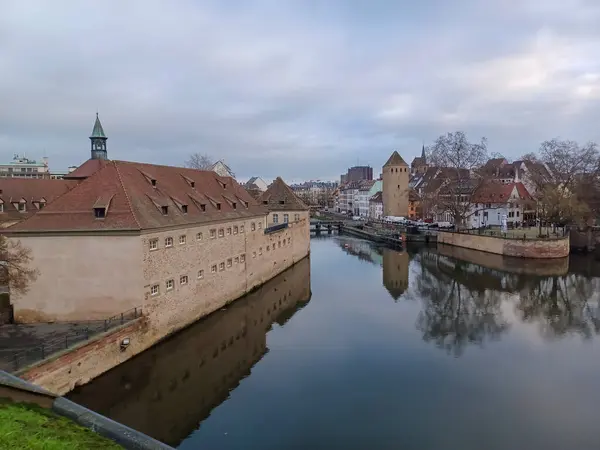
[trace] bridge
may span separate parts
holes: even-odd
[[[345,221],[337,220],[325,220],[311,219],[310,224],[310,228],[311,232],[319,233],[325,230],[330,233],[334,230],[340,231],[343,226],[345,225]]]

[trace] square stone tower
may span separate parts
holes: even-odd
[[[410,172],[408,164],[402,158],[397,151],[394,151],[383,167],[383,212],[384,216],[399,216],[408,217],[409,193],[409,180]]]

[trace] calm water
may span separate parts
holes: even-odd
[[[262,289],[117,368],[70,395],[73,400],[181,449],[460,449],[599,449],[600,441],[598,430],[600,357],[598,298],[600,294],[600,268],[593,260],[580,258],[537,265],[455,248],[410,248],[404,254],[355,239],[335,236],[312,240],[310,257],[267,284]]]

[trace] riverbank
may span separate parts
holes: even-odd
[[[111,450],[124,449],[121,446],[110,440],[76,424],[69,419],[59,416],[48,410],[33,404],[13,403],[0,399],[0,449],[59,449],[86,450],[101,449]]]

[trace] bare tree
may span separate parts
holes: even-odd
[[[3,266],[0,270],[0,285],[5,286],[9,286],[10,292],[23,294],[27,292],[29,284],[37,279],[38,271],[28,267],[32,261],[31,250],[23,246],[20,241],[8,240],[5,236],[0,236],[0,266]]]
[[[600,154],[596,143],[590,142],[582,146],[574,141],[555,139],[541,143],[539,154],[539,160],[531,164],[525,178],[533,188],[533,194],[536,201],[540,228],[542,220],[548,223],[581,223],[588,219],[595,204],[587,193],[594,184],[600,172]]]
[[[477,190],[484,181],[485,174],[479,170],[488,160],[487,142],[486,138],[482,138],[480,142],[473,143],[468,140],[464,132],[458,131],[453,133],[448,133],[437,138],[431,149],[431,162],[441,170],[439,177],[441,181],[435,194],[436,198],[436,211],[441,212],[446,212],[450,214],[456,226],[464,226],[467,218],[473,214],[473,199]]]
[[[191,168],[201,170],[208,170],[213,164],[213,158],[206,154],[193,153],[185,163],[185,166]]]

